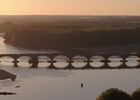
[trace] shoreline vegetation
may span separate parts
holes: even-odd
[[[102,46],[107,46],[120,45],[131,44],[140,43],[140,17],[138,16],[0,16],[0,32],[6,33],[4,37],[5,39],[5,43],[10,44],[14,46],[20,47],[28,49],[45,50],[49,49],[60,50],[69,50],[75,48],[90,48]]]

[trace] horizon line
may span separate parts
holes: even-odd
[[[79,14],[72,14],[74,15],[70,14],[65,14],[67,15],[63,14],[58,14],[60,15],[56,14],[57,15],[53,14],[52,15],[50,14],[46,15],[48,14],[3,14],[1,15],[0,13],[0,16],[140,16],[139,14],[137,15],[128,15],[130,14],[126,15],[120,15],[118,14],[114,15],[116,14],[108,15],[88,15],[84,14],[86,15],[82,14],[77,15]]]

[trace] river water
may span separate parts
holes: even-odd
[[[126,69],[122,70],[71,70],[73,71],[65,70],[51,70],[44,68],[37,69],[23,68],[25,67],[18,68],[14,68],[11,66],[7,64],[8,65],[0,65],[1,69],[8,71],[11,73],[15,74],[18,76],[15,82],[11,82],[11,80],[0,80],[0,92],[5,92],[5,91],[18,93],[16,94],[18,95],[8,96],[2,96],[1,94],[0,99],[3,100],[96,100],[96,97],[102,93],[105,90],[109,88],[118,88],[123,90],[131,94],[136,88],[140,87],[140,82],[139,78],[140,74],[140,70],[136,69],[130,70]],[[32,51],[19,48],[16,48],[9,45],[7,45],[3,43],[4,40],[1,36],[0,41],[0,53],[34,53],[43,52],[52,53],[52,51]],[[82,89],[81,87],[81,83],[83,83],[84,87]],[[21,86],[17,89],[16,86]]]

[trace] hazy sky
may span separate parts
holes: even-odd
[[[140,15],[140,0],[0,0],[0,15],[7,15],[11,14],[22,15],[26,15],[30,14],[31,15],[37,14],[46,15]]]

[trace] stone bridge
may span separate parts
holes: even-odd
[[[49,58],[50,59],[46,59],[46,61],[41,61],[44,62],[46,62],[50,64],[47,68],[50,69],[84,69],[139,69],[140,67],[140,53],[88,53],[64,53],[66,54],[60,53],[51,54],[43,53],[36,53],[34,54],[0,54],[0,58],[7,57],[9,57],[13,59],[13,61],[12,62],[14,67],[19,67],[18,63],[20,62],[19,59],[21,57],[29,57],[28,63],[31,65],[30,68],[38,68],[38,64],[42,62],[39,60],[40,55],[41,56],[45,56]],[[63,67],[63,68],[56,67],[55,64],[59,62],[64,62],[68,64]],[[82,63],[83,65],[79,67],[75,67],[74,64],[75,63]],[[58,58],[60,59],[57,59]]]

